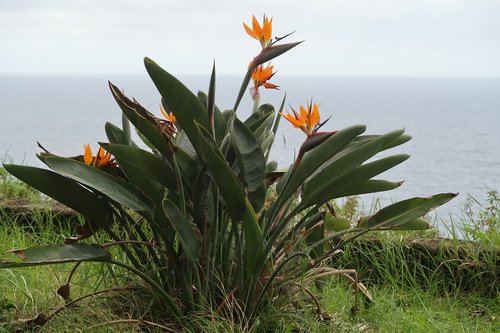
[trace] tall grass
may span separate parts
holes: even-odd
[[[44,196],[38,191],[34,189],[28,185],[16,179],[9,174],[4,168],[0,167],[0,201],[15,198],[16,200],[23,199],[27,200],[31,202],[37,202],[41,200]]]
[[[324,281],[322,297],[310,289],[315,299],[304,291],[292,302],[288,299],[270,304],[262,316],[251,324],[238,323],[216,313],[211,316],[194,314],[188,319],[204,332],[417,332],[494,332],[499,330],[498,316],[500,309],[498,298],[498,257],[495,251],[486,251],[494,238],[498,236],[498,229],[488,228],[489,238],[477,237],[482,245],[458,239],[434,241],[436,252],[428,253],[417,247],[415,240],[425,241],[426,234],[402,232],[381,233],[375,238],[366,239],[351,245],[331,264],[335,267],[356,268],[361,281],[367,286],[374,299],[373,304],[362,306],[355,316],[349,310],[354,305],[353,290],[345,278],[337,277]],[[83,263],[72,278],[71,295],[73,299],[118,285],[124,290],[111,291],[85,299],[56,314],[42,332],[74,332],[80,330],[86,332],[167,332],[179,329],[164,325],[161,317],[150,308],[150,301],[136,279],[118,268],[100,264]],[[40,313],[51,314],[66,303],[56,292],[57,288],[65,283],[73,264],[19,269],[0,270],[0,332],[23,328],[24,323],[21,319],[32,318]],[[73,230],[69,224],[45,225],[41,213],[34,219],[35,225],[28,229],[19,223],[20,216],[10,216],[0,211],[0,253],[11,249],[62,241]],[[336,208],[340,215],[355,218],[358,210],[356,198],[351,198]],[[483,226],[472,223],[480,216],[487,221],[486,212],[492,212],[491,203],[481,205],[486,209],[473,211],[470,227],[476,231]],[[118,248],[113,248],[114,256],[124,257]],[[42,229],[36,223],[44,224]]]

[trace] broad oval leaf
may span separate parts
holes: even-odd
[[[246,260],[247,264],[248,276],[252,276],[257,268],[257,264],[264,250],[264,246],[262,233],[258,223],[258,220],[256,215],[248,200],[245,200],[245,204],[246,208],[243,214],[242,218],[245,242],[245,252]]]
[[[380,210],[369,218],[361,219],[360,220],[357,227],[362,228],[395,228],[403,224],[421,217],[431,210],[447,202],[456,196],[456,193],[441,193],[427,198],[419,197],[415,197],[392,204]]]
[[[94,167],[86,165],[83,163],[70,159],[58,157],[47,157],[45,160],[46,164],[52,169],[67,177],[75,180],[98,191],[115,201],[138,212],[143,213],[150,217],[154,209],[154,205],[150,198],[144,195],[139,189],[122,179],[111,175]]]
[[[104,146],[105,149],[116,157],[119,163],[126,163],[134,166],[138,170],[149,177],[155,180],[170,190],[175,190],[177,186],[176,183],[173,169],[162,159],[156,155],[142,149],[121,144],[109,144]]]
[[[359,135],[365,131],[366,127],[363,125],[356,125],[338,131],[319,146],[306,153],[300,163],[297,167],[289,182],[287,180],[292,172],[292,168],[289,169],[285,175],[277,185],[277,191],[286,201],[303,183],[309,177],[329,159],[350,142]],[[287,183],[286,189],[284,187],[285,183]]]
[[[105,127],[105,129],[106,135],[110,143],[114,143],[128,145],[127,141],[127,137],[123,131],[123,130],[118,127],[110,122],[106,122]],[[138,146],[132,141],[131,140],[131,144],[134,148]]]
[[[351,187],[340,190],[335,192],[333,196],[337,198],[345,197],[347,196],[356,195],[386,191],[392,190],[402,185],[405,182],[401,181],[393,182],[384,180],[376,179],[372,179],[356,184]]]
[[[112,259],[109,253],[99,245],[80,243],[82,244],[70,244],[72,245],[61,244],[38,247],[32,247],[25,249],[9,251],[20,257],[22,261],[7,261],[0,259],[0,268],[7,268],[46,265],[71,262],[88,261],[109,261]]]
[[[241,184],[227,163],[213,139],[206,129],[197,124],[198,138],[199,136],[198,143],[203,157],[211,174],[215,180],[227,205],[228,211],[233,221],[240,221],[245,210],[245,204],[246,198]]]
[[[191,261],[198,259],[201,253],[201,244],[199,232],[197,234],[194,224],[190,223],[180,209],[171,201],[167,199],[164,199],[162,204],[164,212],[173,227],[176,231],[184,252]]]
[[[303,201],[302,205],[305,207],[315,204],[322,204],[332,199],[337,198],[341,194],[348,189],[352,189],[357,185],[364,182],[377,175],[401,163],[410,157],[406,154],[400,154],[380,159],[360,166],[356,166],[358,160],[348,158],[352,155],[347,155],[330,165],[329,168],[325,168],[322,172],[313,177],[310,181],[305,183],[303,193]],[[362,193],[352,193],[356,195]],[[352,164],[349,163],[354,160]]]
[[[38,190],[85,216],[97,226],[106,227],[112,225],[112,213],[105,200],[99,197],[73,180],[49,170],[34,167],[8,164],[3,164],[4,168],[10,173],[19,179]]]
[[[215,105],[214,114],[214,128],[215,132],[216,142],[220,143],[226,134],[227,132],[227,121],[223,114],[217,106],[218,105]],[[198,91],[197,97],[204,106],[206,109],[208,106],[208,97],[204,92],[200,91]]]
[[[416,218],[418,219],[411,220],[402,224],[392,227],[386,227],[388,228],[383,230],[424,230],[431,229],[432,227],[431,223],[425,219],[423,218]]]
[[[265,158],[260,146],[253,134],[237,117],[233,122],[231,139],[235,150],[240,171],[246,184],[248,198],[254,209],[257,213],[261,209],[264,203],[266,191],[265,188],[265,183],[266,167]]]
[[[197,142],[197,131],[195,127],[195,122],[200,123],[203,127],[208,128],[208,117],[206,109],[196,96],[183,84],[173,76],[162,68],[152,60],[146,57],[144,63],[147,71],[168,107],[172,111],[176,118],[177,122],[188,137],[196,150],[198,151]]]

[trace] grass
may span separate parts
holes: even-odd
[[[355,316],[350,316],[345,304],[349,304],[350,295],[345,293],[346,285],[337,282],[333,282],[326,290],[324,298],[325,309],[330,313],[336,313],[340,330],[349,331],[362,330],[366,332],[496,332],[500,327],[497,319],[499,308],[498,299],[488,299],[476,294],[470,293],[443,294],[442,296],[436,296],[435,292],[413,287],[394,286],[387,284],[369,287],[375,301],[373,305],[363,309]]]
[[[355,316],[351,311],[354,304],[353,289],[345,278],[335,277],[323,283],[323,293],[313,289],[314,301],[304,289],[292,299],[277,300],[271,304],[264,315],[251,324],[242,325],[214,314],[210,317],[194,315],[189,319],[203,332],[444,332],[499,332],[500,299],[498,289],[498,209],[500,201],[494,192],[487,203],[468,210],[461,222],[467,226],[460,238],[480,242],[466,247],[458,238],[433,253],[418,252],[409,245],[414,238],[428,237],[430,233],[378,233],[375,243],[352,244],[332,265],[339,268],[357,268],[361,280],[368,288],[374,299],[372,304],[361,304]],[[40,331],[47,332],[166,332],[179,330],[162,322],[161,314],[151,307],[151,301],[136,279],[117,267],[95,263],[83,263],[72,278],[71,299],[112,288],[120,288],[87,298],[65,309],[65,302],[56,292],[58,287],[66,283],[72,264],[0,270],[0,332],[8,332],[29,326],[25,320],[36,317],[39,313],[50,314],[64,307]],[[55,226],[47,222],[46,211],[35,215],[33,226],[20,223],[24,216],[11,216],[0,212],[0,253],[16,248],[62,242],[72,229],[70,224]],[[4,187],[21,186],[15,193],[30,199],[33,191],[0,176],[0,194]],[[357,205],[352,199],[338,210],[354,219]],[[123,256],[115,247],[113,256]],[[100,243],[107,241],[99,238]]]
[[[38,202],[43,199],[42,194],[28,185],[22,182],[17,180],[8,173],[4,168],[0,167],[0,201],[12,198],[20,198],[28,200],[32,202]]]

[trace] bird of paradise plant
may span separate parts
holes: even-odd
[[[410,138],[402,129],[379,135],[364,135],[365,125],[355,125],[344,129],[317,132],[321,128],[319,106],[312,102],[283,114],[285,99],[277,110],[270,104],[255,105],[253,114],[243,121],[238,116],[238,107],[251,80],[258,86],[275,89],[276,85],[267,82],[273,75],[273,66],[264,64],[296,47],[300,42],[281,44],[281,38],[271,39],[272,20],[264,16],[262,27],[253,16],[252,29],[244,24],[246,32],[261,43],[262,48],[250,64],[232,109],[221,112],[216,104],[215,65],[212,71],[207,94],[200,92],[196,95],[173,76],[149,58],[144,59],[145,67],[161,96],[161,111],[166,119],[159,119],[111,83],[110,90],[126,120],[122,129],[110,123],[104,125],[109,143],[102,143],[95,158],[87,144],[83,159],[59,157],[46,151],[37,156],[50,169],[8,164],[3,165],[10,173],[81,214],[86,220],[79,236],[68,238],[66,244],[15,250],[21,261],[0,260],[0,268],[72,262],[97,261],[118,265],[135,274],[147,284],[156,301],[172,321],[187,325],[186,316],[193,313],[217,313],[252,322],[275,297],[285,297],[308,281],[339,272],[325,264],[342,246],[369,231],[397,229],[424,229],[430,226],[421,216],[452,198],[456,194],[444,193],[425,198],[417,197],[392,204],[371,215],[352,222],[355,227],[333,225],[327,206],[330,200],[351,195],[391,190],[402,184],[373,178],[410,157],[403,153],[373,160],[378,153],[407,142]],[[269,160],[271,149],[282,116],[307,135],[296,160],[282,171],[276,171],[275,162]],[[95,232],[106,232],[114,243],[105,245],[85,242]],[[148,149],[142,148],[131,140],[128,121],[135,127]],[[128,260],[120,261],[106,250],[113,244],[122,248]],[[323,247],[333,239],[337,240],[332,248]],[[362,285],[353,278],[357,290],[363,290]],[[277,195],[268,198],[269,191],[275,191]],[[101,167],[114,163],[112,170]],[[69,299],[69,283],[64,294]]]

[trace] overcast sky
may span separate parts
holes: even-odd
[[[250,60],[260,49],[258,42],[250,38],[243,30],[242,20],[250,24],[252,13],[260,19],[264,13],[273,17],[274,34],[279,36],[295,30],[288,41],[307,40],[302,45],[274,61],[281,75],[285,75],[430,76],[500,76],[500,0],[317,0],[243,1],[221,0],[212,1],[122,0],[0,0],[0,73],[144,73],[142,58],[148,56],[170,71],[177,74],[205,74],[210,72],[212,61],[216,59],[218,74],[242,74]]]

